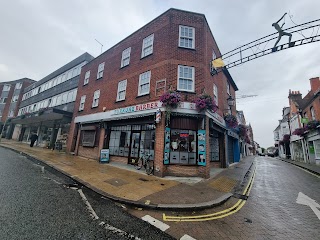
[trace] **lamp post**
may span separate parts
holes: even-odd
[[[229,97],[227,99],[227,103],[229,107],[229,110],[228,110],[231,115],[232,113],[232,106],[236,105],[235,104],[235,101],[230,94]]]

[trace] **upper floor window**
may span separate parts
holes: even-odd
[[[16,83],[15,88],[16,89],[21,89],[22,85],[22,83]]]
[[[121,67],[123,67],[129,65],[130,59],[131,47],[130,47],[126,49],[122,52]]]
[[[10,85],[5,84],[3,88],[3,91],[9,91],[11,87]]]
[[[105,62],[101,63],[100,63],[98,67],[97,78],[98,79],[103,77],[104,68],[105,64]]]
[[[193,49],[195,48],[195,28],[186,26],[181,26],[180,24],[179,29],[179,47],[181,47]]]
[[[94,93],[92,105],[92,108],[97,107],[98,107],[99,104],[100,90],[96,90]]]
[[[218,89],[216,85],[214,83],[213,86],[213,90],[214,100],[216,104],[217,106],[218,104]]]
[[[179,65],[178,68],[178,85],[177,89],[179,90],[186,91],[194,92],[195,77],[194,70],[195,72],[194,67],[185,66]]]
[[[311,117],[313,121],[314,120],[316,119],[315,115],[315,111],[312,105],[310,108]]]
[[[86,95],[82,95],[84,96],[81,96],[79,107],[79,111],[82,111],[84,108],[85,101],[86,99]]]
[[[214,50],[212,52],[212,58],[213,60],[217,58],[217,57]]]
[[[0,98],[0,103],[6,103],[7,99],[6,97],[2,97],[4,98]]]
[[[153,48],[154,34],[151,35],[143,39],[142,49],[141,58],[145,57],[153,53]]]
[[[18,97],[18,95],[14,95],[12,98],[12,102],[17,102],[18,100],[19,95]]]
[[[227,92],[227,94],[231,95],[230,94],[230,86],[229,82],[226,82]]]
[[[117,101],[120,101],[125,99],[126,92],[127,80],[122,80],[124,81],[120,81],[118,84],[117,99]]]
[[[87,85],[89,82],[90,74],[90,70],[85,73],[84,84],[82,85]]]
[[[150,92],[150,83],[151,71],[147,71],[147,72],[140,74],[139,78],[139,82],[138,95],[139,96],[147,94]]]
[[[14,115],[14,110],[10,110],[9,113],[8,117],[13,117]]]

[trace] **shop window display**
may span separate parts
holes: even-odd
[[[171,129],[170,144],[170,164],[183,164],[192,165],[196,164],[196,150],[197,152],[196,145],[196,131],[191,130]]]

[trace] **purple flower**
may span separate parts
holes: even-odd
[[[176,108],[181,100],[181,95],[178,93],[174,91],[169,91],[160,96],[160,101],[162,102],[163,106],[174,108]]]

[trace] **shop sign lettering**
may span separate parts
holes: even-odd
[[[116,109],[114,110],[114,114],[121,114],[134,112],[147,110],[152,109],[160,107],[159,106],[158,102],[150,102],[152,103],[141,104],[133,106],[122,108]]]

